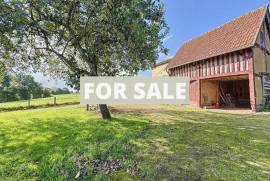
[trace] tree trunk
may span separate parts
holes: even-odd
[[[109,110],[106,104],[99,104],[100,111],[103,119],[111,119],[111,115]]]
[[[99,104],[99,109],[103,119],[111,119],[111,115],[109,110],[106,104]],[[96,56],[92,57],[94,61],[94,67],[95,73],[94,71],[94,76],[98,76],[97,61],[96,57],[94,57]],[[90,68],[92,67],[90,66],[89,66]]]

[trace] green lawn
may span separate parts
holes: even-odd
[[[49,106],[54,105],[54,97],[56,97],[56,103],[59,105],[68,104],[79,103],[79,94],[67,94],[63,95],[56,95],[52,97],[36,99],[32,99],[31,102],[31,108],[39,107],[44,106]],[[2,103],[0,103],[0,111],[3,110],[11,110],[24,109],[29,108],[27,99],[22,101],[17,101]]]
[[[63,107],[29,110],[0,113],[0,180],[74,180],[75,176],[79,180],[270,180],[270,113],[265,113],[242,115],[237,115],[218,113],[178,106],[160,106],[134,107],[122,106],[113,108],[114,118],[110,121],[101,120],[99,115],[93,112],[87,112],[79,106],[68,106]]]

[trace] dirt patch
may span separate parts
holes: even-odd
[[[133,175],[140,179],[142,181],[146,180],[145,179],[145,176],[140,168],[139,168],[137,163],[133,164],[133,165],[128,167],[127,169],[127,173],[128,172]]]
[[[112,114],[122,114],[137,115],[141,115],[154,113],[163,111],[164,110],[164,105],[160,106],[151,106],[133,105],[129,105],[121,106],[115,105],[117,106],[111,106],[109,107]]]
[[[122,168],[123,168],[121,163],[120,160],[111,160],[113,159],[106,160],[94,159],[96,160],[92,160],[91,162],[94,172],[98,172],[102,171],[108,173],[113,171],[117,171],[121,169]]]
[[[89,167],[90,163],[90,162],[89,158],[84,156],[85,155],[81,155],[77,157],[76,161],[76,165],[79,169],[80,171],[84,171],[85,170]]]
[[[90,162],[89,158],[83,155],[79,155],[76,159],[75,163],[78,169],[77,173],[75,177],[75,179],[79,178],[80,176],[85,175],[88,167],[89,167],[90,163]]]

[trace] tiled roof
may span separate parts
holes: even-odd
[[[192,39],[183,44],[183,45],[178,51],[176,55],[169,63],[168,67],[169,69],[181,65],[209,58],[228,53],[247,48],[254,46],[256,39],[258,33],[268,8],[268,6],[265,6],[258,9],[247,14],[237,18],[223,25],[218,27],[211,31],[207,32],[200,36]]]
[[[156,63],[154,67],[156,67],[162,65],[163,65],[170,62],[172,59],[173,58],[169,58],[167,59],[162,61],[158,63]]]

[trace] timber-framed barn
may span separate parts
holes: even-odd
[[[270,69],[270,19],[267,5],[237,18],[229,22],[184,43],[175,56],[168,62],[167,70],[170,76],[186,76],[190,77],[190,104],[199,107],[219,105],[220,106],[230,106],[244,108],[249,108],[253,111],[259,110],[269,101],[270,89],[270,81],[269,77]]]

